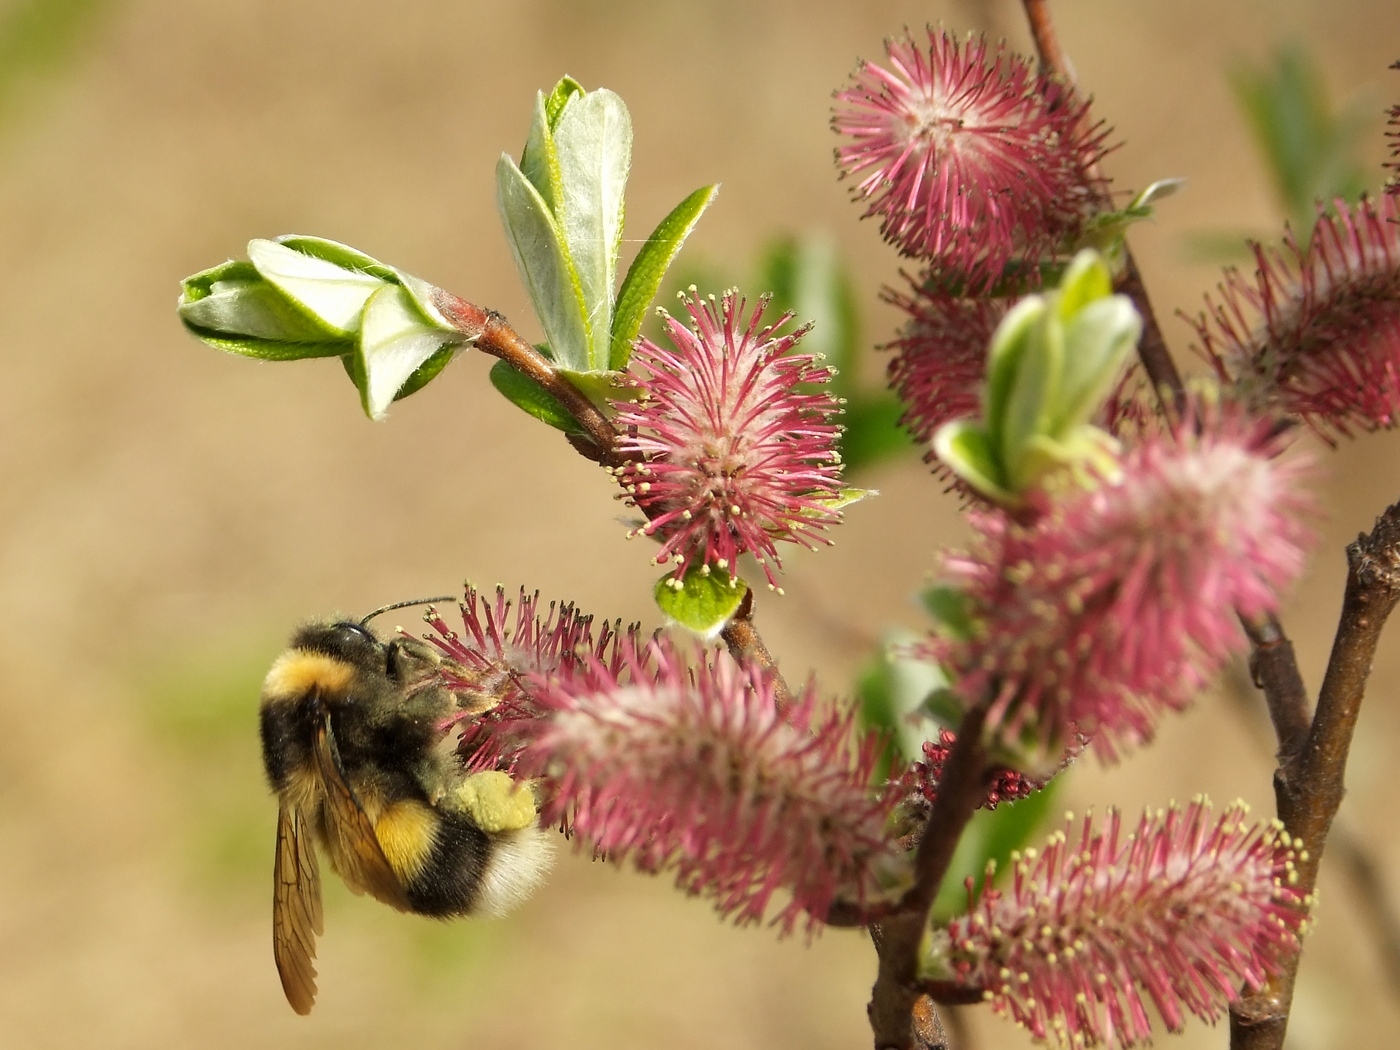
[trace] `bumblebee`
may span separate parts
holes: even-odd
[[[428,644],[405,636],[383,643],[366,626],[373,615],[414,602],[379,609],[361,621],[315,622],[300,628],[266,676],[260,703],[260,730],[266,773],[279,801],[274,868],[273,953],[287,1001],[299,1015],[310,1012],[316,995],[315,939],[323,930],[320,876],[314,843],[353,892],[368,894],[396,909],[439,918],[501,914],[523,900],[542,879],[551,857],[551,841],[539,826],[532,788],[496,771],[465,773],[456,752],[457,734],[443,728],[447,721],[486,710],[496,702],[488,681],[477,691],[447,687],[440,675],[447,660]],[[471,673],[452,663],[453,679],[471,681]]]

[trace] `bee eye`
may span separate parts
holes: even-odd
[[[377,644],[377,640],[371,632],[365,627],[360,624],[348,621],[337,625],[338,629],[347,636],[350,636]]]

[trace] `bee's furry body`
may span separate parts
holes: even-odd
[[[312,839],[347,885],[402,910],[443,918],[472,914],[500,914],[524,898],[540,880],[550,858],[550,843],[534,819],[533,802],[511,797],[523,790],[498,773],[466,775],[453,752],[455,736],[441,727],[451,717],[482,708],[483,699],[446,688],[438,677],[440,658],[428,645],[406,637],[380,643],[361,623],[314,623],[300,629],[267,675],[259,711],[266,773],[280,800],[274,903],[274,952],[289,1002],[300,1013],[308,1012],[315,997],[314,934],[320,932],[320,892]],[[513,806],[505,820],[482,810],[482,778],[491,798]]]

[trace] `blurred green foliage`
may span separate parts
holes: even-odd
[[[975,892],[981,893],[989,860],[996,863],[994,884],[1002,883],[1011,868],[1010,860],[1012,853],[1025,847],[1038,832],[1051,813],[1061,780],[1058,776],[1043,789],[1015,802],[1000,804],[995,810],[983,809],[976,813],[963,833],[933,908],[934,920],[941,922],[966,913],[968,900],[966,881],[972,879]]]
[[[168,755],[174,792],[182,804],[184,837],[195,880],[222,894],[233,888],[256,886],[260,895],[265,887],[257,876],[270,869],[276,810],[263,776],[257,725],[257,704],[262,681],[277,643],[269,639],[244,645],[223,642],[148,661],[136,684],[147,726]]]
[[[1353,99],[1340,108],[1333,107],[1319,65],[1299,43],[1282,44],[1263,65],[1256,67],[1242,61],[1235,62],[1229,74],[1236,101],[1247,121],[1282,210],[1296,231],[1310,231],[1316,216],[1316,202],[1329,202],[1338,197],[1354,202],[1366,189],[1369,181],[1360,153],[1363,136],[1370,131],[1374,120],[1366,100]]]
[[[77,54],[104,13],[113,6],[111,0],[10,0],[0,6],[0,129],[10,122],[27,101],[29,93],[44,76],[51,76],[64,68]]]
[[[889,634],[881,653],[871,660],[859,675],[856,692],[861,728],[883,732],[887,743],[876,774],[882,781],[904,762],[921,761],[923,741],[936,739],[942,727],[956,725],[958,714],[940,711],[940,703],[949,697],[946,676],[933,664],[900,656],[900,647],[916,639],[910,632]],[[1043,789],[1019,801],[1001,804],[994,810],[978,810],[962,836],[935,904],[935,917],[941,922],[964,912],[967,901],[966,880],[970,877],[979,892],[990,860],[995,862],[998,879],[1008,870],[1011,853],[1024,847],[1037,832],[1050,812],[1061,781],[1058,776]]]
[[[1328,205],[1337,198],[1355,202],[1372,182],[1362,158],[1362,145],[1375,124],[1370,101],[1355,97],[1339,108],[1333,105],[1320,68],[1301,43],[1281,44],[1262,64],[1255,66],[1241,59],[1232,64],[1228,74],[1234,96],[1249,129],[1281,213],[1300,237],[1306,237],[1316,221],[1318,203]],[[1250,257],[1249,241],[1275,242],[1278,234],[1235,230],[1194,232],[1187,237],[1188,253],[1201,261],[1216,264],[1244,261]]]

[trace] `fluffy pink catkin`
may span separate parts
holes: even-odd
[[[806,329],[777,334],[787,316],[774,325],[763,325],[764,301],[750,312],[744,299],[731,290],[719,300],[683,300],[693,328],[670,316],[664,321],[671,350],[644,339],[636,345],[631,372],[641,392],[640,400],[617,402],[618,451],[632,460],[616,471],[625,494],[648,518],[638,531],[661,540],[658,563],[675,562],[677,579],[694,564],[734,573],[738,556],[751,553],[760,563],[771,586],[780,563],[776,544],[783,540],[814,548],[826,528],[841,520],[832,506],[840,491],[839,402],[820,388],[832,375],[812,357],[790,353]]]
[[[1329,442],[1354,431],[1395,428],[1400,419],[1400,196],[1391,193],[1378,201],[1334,202],[1332,213],[1320,214],[1312,236],[1303,243],[1290,231],[1281,248],[1270,250],[1254,244],[1256,267],[1252,277],[1229,269],[1216,299],[1207,298],[1206,312],[1193,322],[1203,350],[1221,376],[1231,381],[1256,408],[1299,416]]]
[[[529,705],[509,704],[491,730],[513,752],[516,775],[543,777],[549,796],[541,819],[565,824],[586,848],[649,872],[674,871],[680,888],[712,899],[720,911],[742,923],[760,920],[777,890],[792,894],[774,920],[790,930],[805,912],[817,924],[837,897],[859,902],[873,889],[876,869],[891,856],[885,826],[897,794],[869,789],[876,752],[873,741],[856,742],[850,714],[821,713],[810,687],[780,715],[769,672],[738,663],[721,651],[677,647],[663,638],[640,647],[625,638],[615,665],[591,657],[572,674],[529,676]]]
[[[1149,739],[1161,710],[1182,708],[1245,641],[1236,616],[1270,613],[1304,566],[1311,502],[1304,489],[1305,462],[1280,456],[1281,445],[1265,421],[1250,420],[1233,407],[1200,412],[1171,430],[1147,434],[1121,457],[1121,478],[1046,499],[1034,520],[1014,520],[999,511],[974,511],[971,519],[978,538],[970,551],[946,559],[947,581],[963,594],[975,626],[970,636],[934,636],[925,647],[930,656],[957,674],[959,691],[970,699],[991,695],[988,723],[1010,747],[1037,741],[1044,750],[1058,749],[1077,732],[1090,737],[1101,758],[1113,759],[1121,746]]]
[[[958,38],[930,27],[925,47],[910,34],[886,42],[887,65],[862,62],[847,87],[837,92],[832,124],[845,141],[836,151],[843,175],[853,179],[852,196],[866,204],[865,216],[880,218],[882,234],[904,254],[927,260],[935,279],[973,291],[994,282],[1013,258],[1033,263],[1062,252],[1104,196],[1105,186],[1089,172],[1104,153],[1105,128],[1090,121],[1088,106],[1057,80],[1037,74],[1030,61],[1000,49],[991,54],[984,37]]]
[[[1013,881],[1005,891],[986,890],[964,918],[953,920],[935,946],[938,963],[960,985],[981,989],[994,1008],[1027,1028],[1037,1037],[1073,1047],[1101,1045],[1128,1047],[1151,1037],[1146,1002],[1152,1003],[1170,1031],[1180,1031],[1187,1013],[1214,1022],[1243,986],[1258,987],[1297,948],[1308,904],[1290,886],[1296,849],[1278,825],[1246,825],[1247,807],[1237,802],[1215,819],[1208,803],[1198,800],[1186,808],[1146,813],[1132,832],[1124,836],[1119,813],[1110,810],[1106,827],[1098,830],[1087,816],[1076,834],[1071,817],[1042,851],[1013,855]]]

